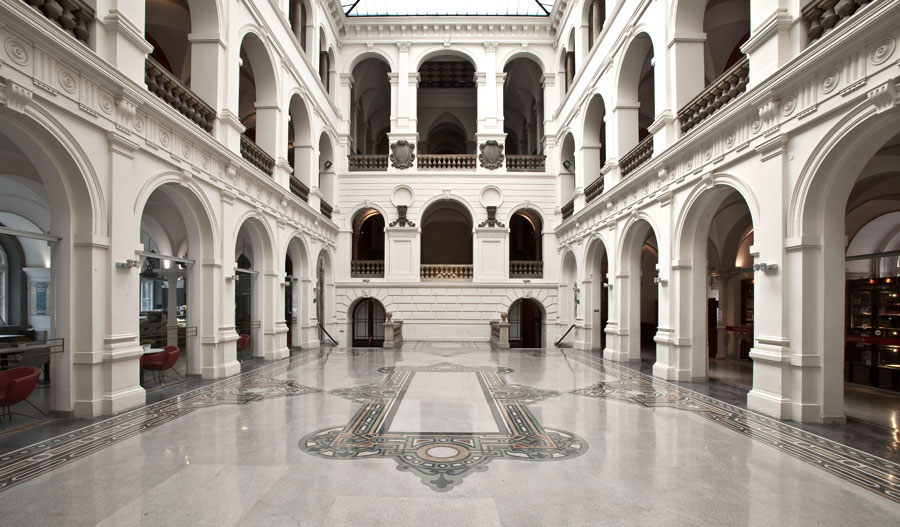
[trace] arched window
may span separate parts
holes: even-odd
[[[8,297],[7,293],[8,287],[8,261],[6,253],[2,246],[0,246],[0,323],[6,323],[8,316]]]

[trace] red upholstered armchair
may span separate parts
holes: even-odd
[[[249,347],[250,341],[250,334],[240,334],[236,344],[236,351],[239,353],[243,351]]]
[[[164,372],[172,368],[175,364],[180,353],[180,348],[177,346],[164,346],[163,351],[142,356],[140,360],[141,369],[144,370],[159,372],[158,382],[163,382],[165,377]]]
[[[4,371],[0,371],[0,406],[4,410],[0,415],[0,422],[5,415],[12,419],[11,406],[24,401],[36,409],[43,414],[43,412],[26,399],[33,391],[38,381],[40,374],[40,370],[32,366],[23,366]]]

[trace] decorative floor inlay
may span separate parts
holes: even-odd
[[[317,358],[316,354],[311,353],[288,359],[161,401],[11,452],[0,455],[0,491],[32,479],[47,472],[199,409],[222,404],[246,404],[267,399],[313,393],[321,390],[300,384],[295,381],[273,378]]]
[[[434,491],[449,491],[471,473],[487,470],[489,462],[497,458],[533,461],[550,461],[574,458],[584,453],[589,448],[585,440],[571,433],[543,427],[526,406],[561,394],[560,392],[507,384],[502,375],[513,372],[509,368],[464,366],[446,363],[412,367],[387,367],[377,370],[387,375],[382,383],[333,390],[328,392],[364,404],[345,426],[324,429],[305,436],[299,443],[300,449],[310,454],[329,459],[356,460],[374,457],[395,459],[399,470],[412,472]],[[402,410],[404,399],[417,374],[451,373],[470,373],[476,376],[499,431],[472,432],[393,430],[394,420]]]
[[[577,352],[573,355],[576,360],[609,376],[607,380],[570,392],[582,396],[616,399],[645,407],[669,407],[689,411],[775,448],[894,501],[900,503],[900,465],[799,429],[772,418],[766,417],[615,364],[588,353]]]

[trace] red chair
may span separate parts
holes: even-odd
[[[236,344],[236,351],[239,353],[243,351],[249,347],[250,341],[250,334],[240,334]]]
[[[165,371],[171,369],[175,364],[178,358],[180,351],[179,346],[164,346],[163,351],[142,356],[140,360],[140,365],[142,370],[152,371],[157,372],[159,382],[163,383],[165,379]]]
[[[11,406],[20,402],[26,402],[42,414],[46,416],[46,414],[27,400],[27,398],[34,390],[40,376],[40,370],[32,366],[23,366],[4,371],[0,371],[0,407],[4,408],[0,416],[0,423],[5,415],[12,419]]]

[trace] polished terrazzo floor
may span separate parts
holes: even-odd
[[[16,450],[0,454],[0,512],[8,525],[518,525],[840,525],[856,523],[897,526],[900,521],[900,465],[606,361],[591,353],[568,350],[492,351],[479,346],[411,343],[402,350],[333,349],[309,350],[254,370]]]

